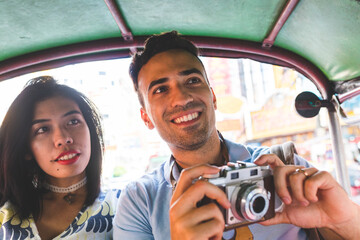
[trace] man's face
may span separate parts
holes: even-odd
[[[216,132],[215,123],[216,98],[208,84],[206,74],[202,64],[194,55],[182,50],[171,50],[154,55],[141,69],[138,76],[139,89],[144,101],[144,105],[141,111],[141,117],[150,130],[156,128],[161,136],[168,144],[171,149],[175,148],[187,150],[194,150],[204,145],[208,140]]]

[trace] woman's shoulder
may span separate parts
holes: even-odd
[[[15,208],[11,202],[9,201],[7,201],[4,205],[0,207],[0,226],[5,223],[17,217]]]
[[[120,189],[109,189],[107,190],[101,190],[99,195],[98,198],[99,201],[104,201],[112,199],[118,199],[120,195],[121,191]]]
[[[0,207],[0,239],[9,239],[12,235],[13,239],[33,239],[34,235],[32,229],[32,224],[33,220],[32,218],[19,220],[21,219],[19,217],[16,213],[16,209],[12,203],[8,201],[4,205]]]
[[[117,203],[121,193],[121,190],[119,189],[108,189],[110,190],[102,191],[101,191],[97,199],[97,201],[103,204],[105,203],[111,205],[111,207],[116,207]]]
[[[120,196],[121,190],[119,189],[109,189],[111,190],[101,191],[98,197],[93,204],[87,207],[86,210],[89,215],[90,216],[98,213],[98,211],[102,211],[102,213],[107,212],[111,217],[117,206],[117,203]]]
[[[112,220],[115,214],[116,209],[118,200],[121,192],[118,188],[105,191],[101,191],[98,197],[92,205],[84,207],[79,213],[68,229],[61,235],[61,238],[68,238],[73,235],[79,236],[77,239],[84,239],[90,235],[95,237],[91,239],[108,239],[112,234]]]

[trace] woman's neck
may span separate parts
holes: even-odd
[[[58,187],[65,188],[75,184],[81,182],[86,176],[85,172],[84,172],[80,174],[72,177],[62,178],[57,178],[50,176],[46,176],[45,181],[47,184]]]

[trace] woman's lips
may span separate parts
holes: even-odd
[[[79,159],[80,153],[74,150],[70,150],[72,151],[67,151],[60,154],[56,159],[51,161],[52,162],[56,162],[60,164],[65,165],[71,164],[75,162]]]
[[[65,160],[66,159],[57,159],[56,162],[63,165],[67,165],[75,163],[79,158],[80,154],[74,154],[76,155],[72,156]]]

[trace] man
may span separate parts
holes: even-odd
[[[327,227],[335,231],[344,238],[355,239],[359,231],[359,206],[350,201],[346,194],[331,176],[312,167],[302,158],[295,156],[295,164],[305,166],[285,166],[277,156],[270,154],[268,148],[253,148],[234,143],[224,139],[215,127],[216,97],[209,84],[204,67],[198,56],[197,48],[188,41],[178,36],[176,31],[154,36],[147,40],[144,52],[134,56],[130,69],[130,73],[141,104],[141,118],[149,129],[156,128],[160,135],[167,143],[172,153],[170,160],[164,163],[155,171],[128,185],[121,195],[117,212],[114,221],[114,239],[171,239],[236,239],[247,234],[255,239],[306,239],[306,234],[302,228]],[[224,208],[229,208],[230,204],[222,190],[206,181],[192,181],[206,174],[214,174],[220,171],[218,167],[238,160],[254,162],[259,165],[270,165],[274,171],[274,182],[277,193],[285,204],[283,211],[265,222],[253,224],[248,227],[223,232],[224,222],[222,214],[216,204],[211,203],[197,208],[197,203],[205,196],[215,200]]]

